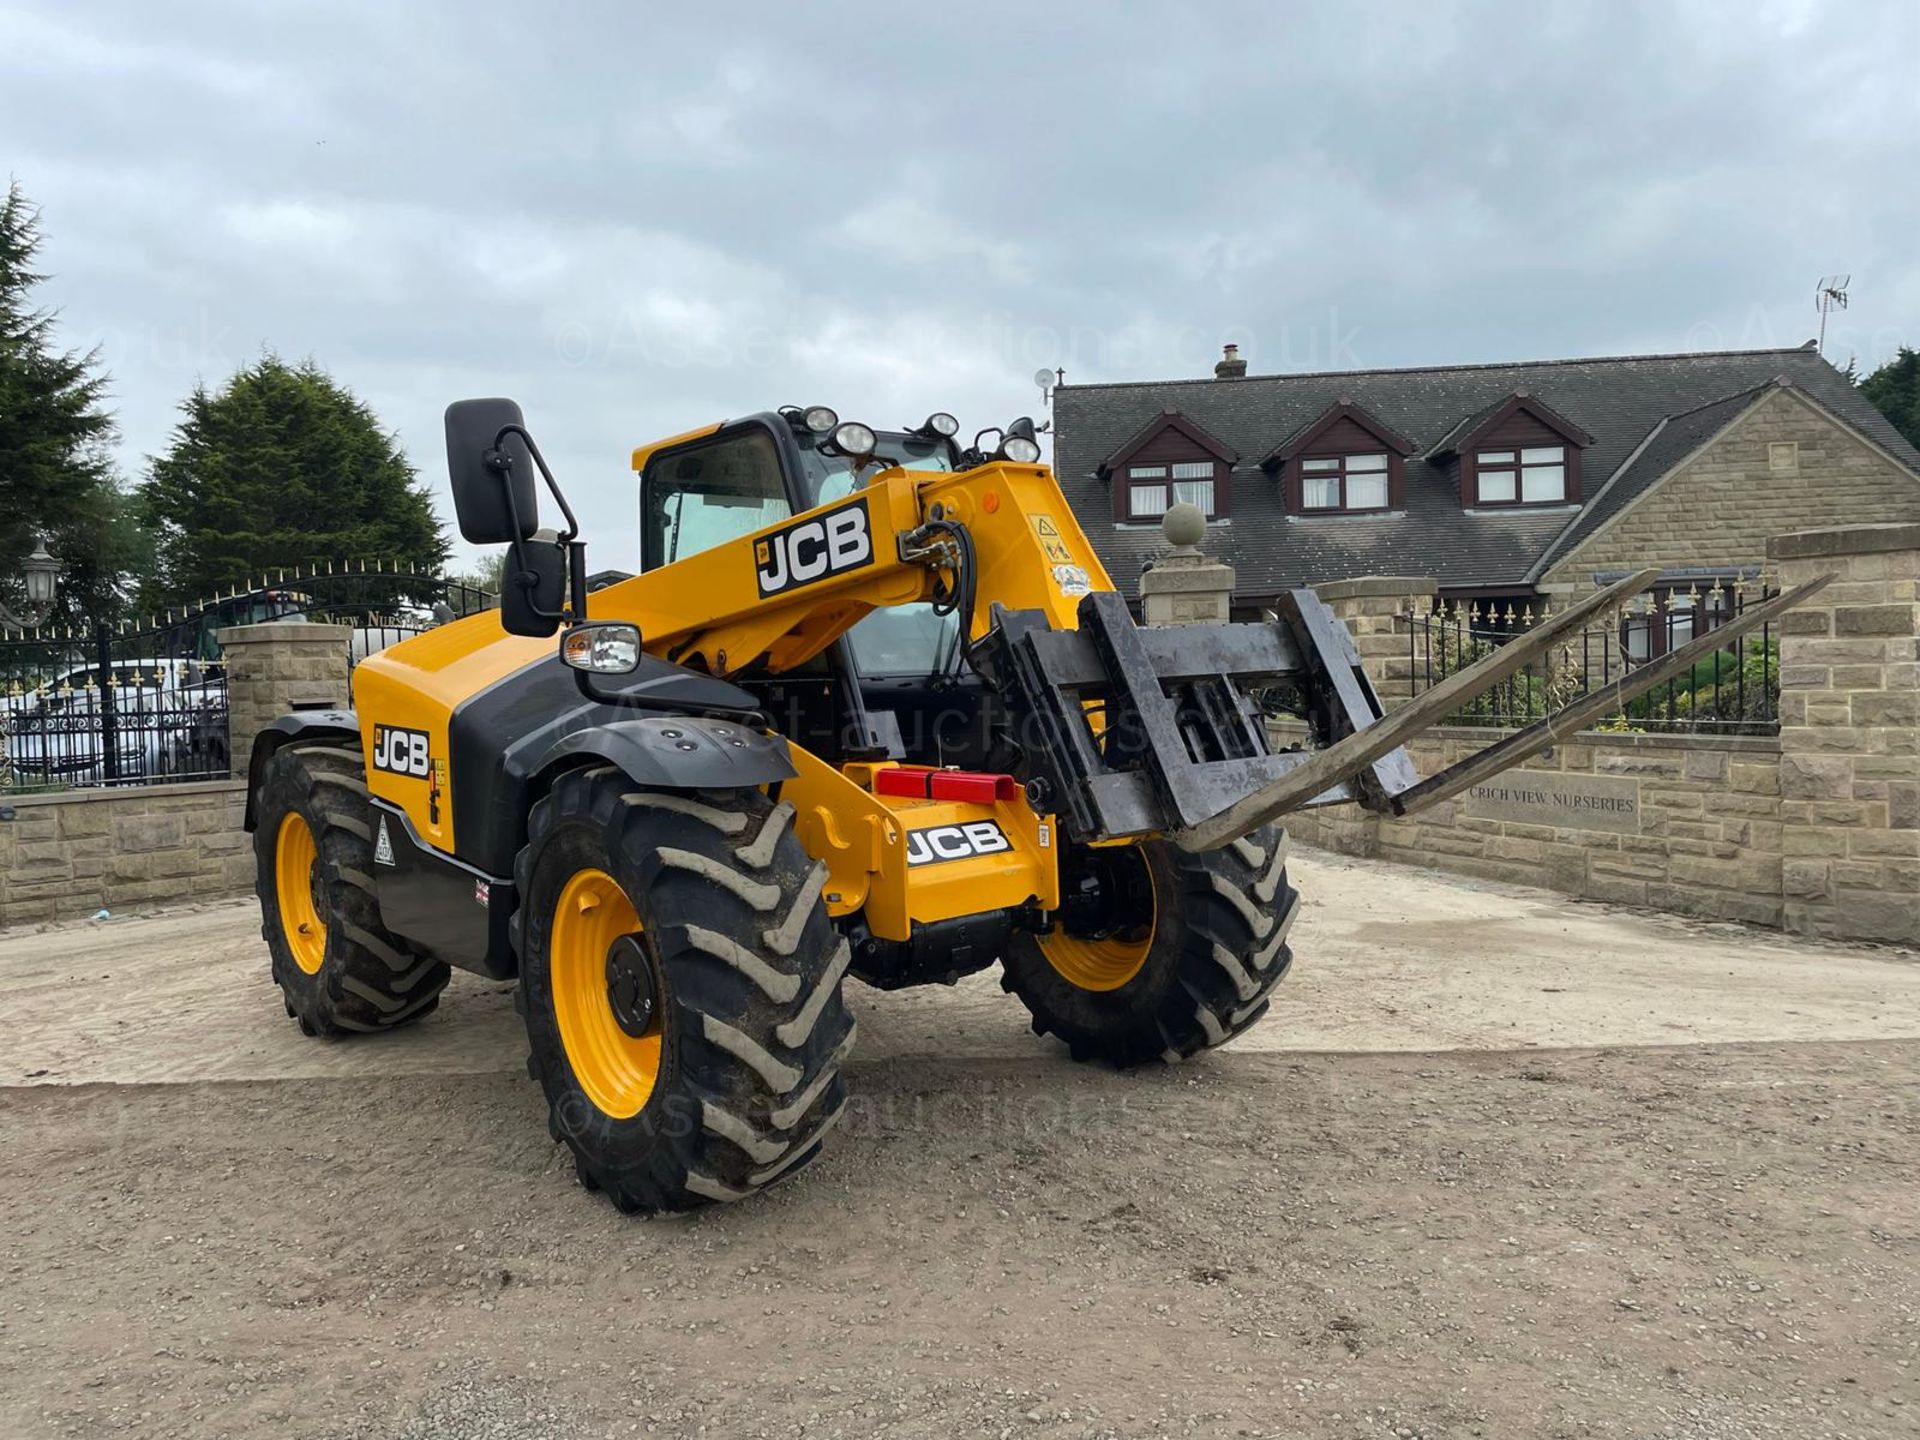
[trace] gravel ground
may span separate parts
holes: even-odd
[[[571,1183],[530,1082],[505,1075],[0,1090],[0,1201],[10,1221],[0,1255],[0,1433],[50,1435],[405,1437],[699,1435],[863,1436],[1736,1437],[1887,1436],[1920,1430],[1920,1042],[1880,1042],[1512,1053],[1221,1056],[1178,1070],[1118,1076],[1039,1053],[1028,1060],[854,1064],[855,1109],[820,1163],[755,1203],[667,1221],[625,1220]]]
[[[1920,1434],[1920,966],[1897,952],[1833,946],[1322,856],[1301,856],[1300,964],[1270,1018],[1230,1049],[1183,1068],[1122,1075],[1068,1063],[991,981],[854,1000],[862,1028],[848,1116],[816,1165],[748,1205],[666,1220],[624,1219],[578,1186],[547,1130],[504,988],[458,976],[440,1012],[413,1032],[342,1045],[302,1040],[270,988],[251,901],[0,935],[0,1439],[109,1435],[404,1440],[545,1436],[1060,1437],[1211,1435],[1739,1440]]]
[[[1909,951],[1821,943],[1738,925],[1710,923],[1301,850],[1290,867],[1306,908],[1292,935],[1297,961],[1269,1020],[1233,1042],[1231,1052],[1501,1049],[1751,1041],[1920,1038],[1920,965]],[[312,1044],[289,1023],[268,977],[257,903],[249,897],[96,923],[0,931],[0,1085],[117,1084],[521,1072],[526,1043],[507,987],[457,973],[436,1015],[373,1046]],[[848,993],[859,1022],[861,1058],[1026,1059],[1054,1048],[1036,1043],[1023,1010],[987,972],[959,984],[879,995],[855,983]]]

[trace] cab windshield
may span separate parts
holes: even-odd
[[[869,476],[886,467],[949,473],[954,469],[952,444],[944,438],[896,432],[876,432],[878,443],[874,463],[870,462],[861,474]],[[810,490],[812,506],[851,494],[854,487],[850,458],[831,449],[823,450],[811,432],[797,435],[801,453],[804,479]]]
[[[733,435],[670,454],[648,465],[642,496],[642,566],[648,571],[772,525],[791,514],[779,455],[771,435],[755,427]],[[861,673],[870,676],[922,676],[951,669],[959,641],[957,615],[935,613],[929,604],[921,602],[876,610],[850,629],[848,640]],[[867,480],[886,467],[951,473],[957,453],[947,439],[900,432],[878,432],[875,460],[860,472]],[[820,445],[809,431],[796,434],[807,509],[853,494],[854,480],[850,458]]]
[[[858,668],[863,676],[922,676],[950,669],[959,640],[957,615],[935,613],[931,604],[920,602],[876,610],[853,626],[846,636]],[[954,450],[947,439],[895,432],[876,432],[875,463],[869,463],[861,473],[869,477],[883,468],[952,472]],[[812,506],[850,495],[855,487],[850,459],[842,453],[819,449],[811,432],[797,435]]]

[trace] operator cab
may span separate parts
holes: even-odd
[[[864,460],[836,440],[843,427],[827,407],[755,414],[635,452],[640,488],[642,570],[652,570],[759,530],[789,516],[853,493],[858,478],[893,468],[951,473],[964,466],[949,416],[936,415],[915,430],[873,431],[872,459]],[[922,602],[875,610],[804,670],[757,682],[750,676],[731,677],[748,688],[764,692],[779,728],[819,752],[841,757],[864,748],[859,739],[832,742],[830,734],[877,735],[899,760],[938,765],[979,765],[985,760],[984,685],[961,664],[959,615]]]

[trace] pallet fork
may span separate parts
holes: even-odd
[[[1773,598],[1426,780],[1419,779],[1404,744],[1484,691],[1530,665],[1590,621],[1624,605],[1658,577],[1650,568],[1587,597],[1389,713],[1381,705],[1344,625],[1310,589],[1283,594],[1277,622],[1144,629],[1134,626],[1119,595],[1096,592],[1080,601],[1078,630],[1052,629],[1040,613],[994,610],[995,625],[971,651],[972,662],[1002,690],[1031,767],[1030,797],[1036,808],[1055,811],[1070,838],[1095,843],[1158,831],[1188,851],[1214,850],[1294,810],[1343,801],[1397,816],[1410,816],[1516,764],[1771,621],[1825,587],[1830,575]],[[1276,685],[1289,685],[1304,698],[1314,749],[1274,751],[1254,692]]]

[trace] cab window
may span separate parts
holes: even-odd
[[[642,566],[649,571],[773,524],[791,515],[775,443],[765,432],[755,429],[656,458],[643,473]],[[931,606],[923,602],[878,610],[862,619],[847,635],[858,669],[868,675],[923,675],[949,667],[958,638],[958,616],[933,614]],[[803,482],[815,505],[852,494],[853,480],[846,457],[822,454],[807,444],[802,449]],[[945,470],[952,468],[945,443],[888,435],[881,446],[885,461],[914,469]]]
[[[735,539],[782,519],[791,513],[775,444],[764,431],[750,430],[695,448],[672,453],[650,462],[643,478],[642,564],[649,570]]]
[[[874,610],[851,628],[847,635],[859,670],[863,676],[924,676],[949,670],[958,641],[959,618],[955,611],[937,615],[929,602],[917,602]]]
[[[878,464],[870,466],[862,473],[868,479],[880,469],[896,466],[910,470],[950,472],[953,467],[949,441],[883,431],[877,455]],[[844,455],[820,451],[811,435],[797,437],[800,445],[803,479],[815,505],[850,495],[855,487],[850,460]]]

